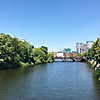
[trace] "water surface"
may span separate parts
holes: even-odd
[[[35,67],[30,67],[24,68],[22,67],[15,69],[0,70],[0,100],[100,100],[100,83],[94,76],[95,72],[94,71],[87,63],[75,62],[56,62],[52,63],[37,65],[33,66]]]

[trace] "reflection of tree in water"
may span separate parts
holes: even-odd
[[[19,80],[22,78],[26,75],[30,73],[30,71],[32,72],[33,71],[33,68],[25,68],[26,67],[16,68],[16,69],[7,69],[7,70],[0,70],[0,87],[8,84],[8,83],[11,83],[13,81],[17,79],[19,79]],[[29,71],[29,70],[31,70]]]
[[[96,96],[97,94],[97,99],[95,100],[100,100],[100,82],[98,80],[97,75],[97,71],[93,71],[93,79],[92,77],[93,81],[93,85],[95,88],[94,87],[95,91]]]
[[[92,64],[88,64],[87,67],[90,67],[88,68],[93,70],[91,70],[92,72],[92,76],[93,88],[93,94],[94,92],[93,96],[95,100],[100,100],[100,82],[98,80],[97,73],[99,72],[95,70],[91,65]],[[87,83],[88,85],[88,82]]]

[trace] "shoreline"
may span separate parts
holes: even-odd
[[[96,71],[96,76],[98,81],[100,81],[100,63],[93,59],[89,59],[88,61],[87,59],[87,63],[91,64],[91,67],[95,69],[94,70]]]

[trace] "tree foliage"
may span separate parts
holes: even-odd
[[[53,60],[53,55],[52,53],[48,53],[48,48],[44,46],[42,46],[39,48],[34,48],[34,46],[30,44],[26,41],[25,42],[21,41],[20,42],[17,38],[13,37],[15,38],[10,37],[10,35],[7,35],[3,33],[1,33],[0,36],[0,68],[10,68],[13,64],[13,67],[16,67],[24,65],[25,66],[31,64],[29,65],[33,65],[35,64],[49,62],[49,60],[48,60],[49,58],[51,63]]]
[[[96,60],[98,61],[96,62],[100,62],[100,38],[97,38],[96,42],[94,42],[92,46],[88,51],[89,52],[85,52],[84,54],[82,54],[83,57],[94,58]]]

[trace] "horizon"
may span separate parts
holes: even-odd
[[[70,47],[65,47],[61,48],[59,50],[55,51],[54,52],[64,51],[62,50],[65,48],[69,48],[73,50],[71,51],[77,51],[75,47],[75,49],[73,49]],[[46,45],[42,45],[38,47],[35,47],[33,44],[34,48],[38,48],[42,46],[46,46],[47,47]],[[79,43],[86,44],[86,40],[85,42],[77,42]],[[4,34],[9,35],[11,36],[9,37],[13,37],[12,38],[14,37],[9,34],[4,33]],[[24,38],[16,37],[14,36],[15,38],[26,39]],[[53,51],[54,50],[50,51],[48,49],[48,52],[53,52]],[[93,41],[94,42],[97,40]],[[0,34],[1,34],[1,33],[0,32]],[[26,40],[25,39],[25,41],[26,41]],[[28,41],[27,40],[27,42],[28,42]],[[76,45],[75,44],[75,46],[76,46]]]

